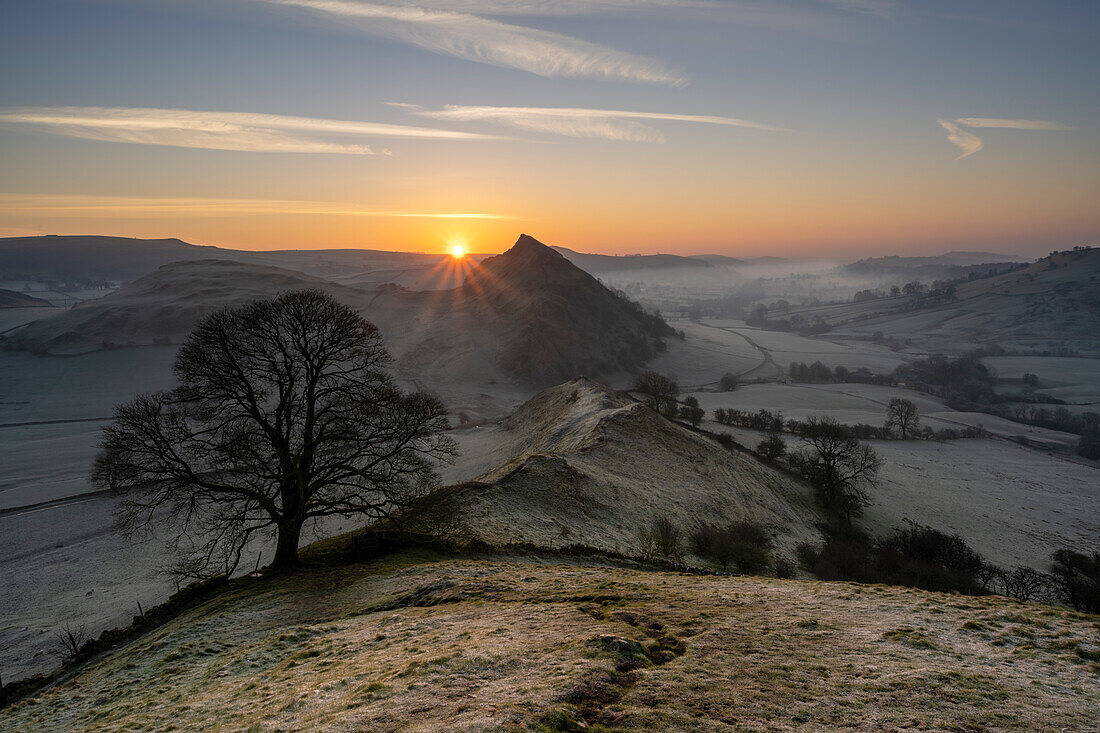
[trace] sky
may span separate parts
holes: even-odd
[[[588,252],[852,257],[975,250],[1034,255],[1100,240],[1100,1],[1077,0],[4,0],[0,22],[0,237],[53,233],[163,237],[243,249],[357,248],[441,252],[460,242],[474,252],[502,252],[523,231],[545,242]]]

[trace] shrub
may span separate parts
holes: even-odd
[[[773,461],[778,459],[786,453],[786,445],[782,438],[776,433],[770,434],[758,444],[756,451],[761,455],[767,459]]]
[[[1077,610],[1092,613],[1100,613],[1100,552],[1093,552],[1091,556],[1068,549],[1057,550],[1052,556],[1053,562],[1051,568],[1054,592],[1058,599]]]
[[[784,557],[779,557],[774,560],[772,565],[773,573],[776,578],[792,578],[796,576],[797,569],[796,564]]]
[[[681,530],[672,522],[671,517],[665,516],[655,516],[648,527],[641,528],[638,534],[641,556],[648,561],[659,558],[680,559],[683,554],[683,538]]]
[[[771,536],[760,524],[749,521],[739,521],[724,525],[714,525],[702,524],[693,531],[691,538],[691,545],[694,553],[721,566],[726,571],[731,565],[742,573],[757,573],[767,567],[770,561],[770,550],[773,544]]]
[[[735,391],[739,384],[737,375],[727,371],[719,380],[719,389],[723,392]]]

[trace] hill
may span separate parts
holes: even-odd
[[[101,298],[82,303],[55,316],[36,321],[12,333],[4,342],[9,347],[38,353],[75,354],[123,346],[180,343],[202,316],[224,306],[241,304],[252,299],[270,297],[284,290],[312,287],[328,291],[350,305],[362,304],[368,297],[365,293],[304,275],[295,271],[253,265],[227,260],[197,260],[171,263]]]
[[[995,598],[962,597],[882,586],[652,572],[540,556],[451,559],[405,554],[370,563],[245,582],[92,663],[71,678],[0,712],[0,728],[9,731],[249,730],[376,731],[616,731],[915,730],[1051,731],[1092,729],[1100,702],[1094,617]]]
[[[984,252],[954,251],[937,256],[921,257],[888,256],[863,259],[838,268],[841,274],[867,277],[886,277],[893,281],[947,279],[966,277],[972,273],[979,275],[1001,272],[1028,261],[1018,256]]]
[[[421,289],[453,288],[461,283],[446,266],[451,258],[445,255],[360,249],[243,251],[211,246],[198,246],[175,239],[140,239],[104,236],[51,236],[0,239],[0,281],[56,282],[99,285],[105,282],[126,283],[147,275],[163,265],[175,262],[217,259],[295,270],[304,274],[353,286],[374,287],[390,282]]]
[[[658,339],[671,335],[673,330],[659,318],[646,314],[638,305],[614,293],[556,251],[527,235],[521,235],[513,247],[503,254],[485,259],[471,270],[455,302],[443,306],[470,324],[480,324],[494,336],[497,363],[508,373],[539,387],[584,374],[605,375],[634,370],[656,353]]]
[[[658,516],[669,518],[686,533],[699,524],[750,520],[764,525],[778,540],[779,552],[793,559],[796,544],[820,540],[817,524],[821,521],[807,489],[752,457],[730,451],[710,439],[671,422],[629,397],[582,377],[538,393],[503,422],[493,439],[498,446],[492,455],[498,463],[471,483],[464,496],[464,513],[478,538],[495,545],[518,540],[548,546],[574,543],[611,549],[631,555],[637,553],[638,532]]]
[[[673,333],[667,324],[611,291],[551,249],[524,234],[510,251],[467,266],[464,284],[453,290],[411,291],[393,285],[366,289],[350,287],[294,270],[226,259],[173,262],[107,295],[12,331],[4,340],[7,347],[40,353],[72,354],[122,346],[180,343],[201,316],[223,306],[272,296],[283,290],[312,287],[329,292],[379,325],[400,366],[411,379],[431,378],[432,386],[466,382],[475,390],[489,381],[506,378],[524,385],[544,386],[583,374],[606,375],[634,370],[656,353],[658,340]]]
[[[0,288],[0,308],[52,307],[54,306],[49,301],[38,298],[19,292]]]
[[[552,248],[571,262],[587,272],[598,276],[643,270],[674,269],[708,269],[713,266],[710,262],[696,258],[667,254],[618,256],[582,253],[564,247],[554,246]]]
[[[708,254],[702,255],[694,255],[689,258],[708,263],[715,266],[726,267],[736,267],[748,264],[752,261],[728,256]],[[771,258],[761,258],[765,260]],[[782,258],[773,258],[777,260]]]
[[[21,237],[0,239],[0,281],[27,281],[95,283],[107,281],[130,281],[147,274],[164,265],[174,261],[218,257],[221,251],[215,247],[192,245],[177,239],[140,239],[104,236],[47,236],[43,237]]]
[[[911,339],[915,345],[925,349],[951,351],[966,350],[976,344],[996,343],[1009,348],[1045,349],[1066,348],[1086,354],[1100,355],[1100,338],[1094,326],[1100,319],[1100,248],[1081,248],[1051,254],[1029,265],[994,276],[975,279],[956,284],[953,297],[903,296],[791,311],[791,316],[797,315],[810,322],[819,316],[839,334],[852,333],[867,336],[879,331],[886,335]]]

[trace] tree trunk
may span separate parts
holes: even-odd
[[[276,555],[272,567],[277,570],[286,570],[295,567],[298,562],[298,549],[303,521],[290,519],[278,526],[278,534]]]

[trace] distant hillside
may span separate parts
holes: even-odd
[[[507,372],[541,387],[583,374],[605,375],[634,370],[655,354],[655,341],[672,334],[672,329],[660,319],[645,313],[638,305],[617,295],[552,248],[522,234],[513,247],[503,254],[486,259],[472,269],[461,289],[458,305],[467,319],[480,320],[496,339],[498,362]]]
[[[0,239],[0,280],[54,281],[73,282],[128,281],[142,276],[169,262],[188,259],[201,259],[219,256],[218,248],[192,245],[177,239],[157,239],[149,240],[104,236],[48,236],[44,237],[21,237]]]
[[[51,302],[19,292],[5,289],[0,289],[0,308],[44,307],[53,307]]]
[[[993,253],[956,251],[937,256],[921,257],[888,256],[862,259],[839,268],[840,273],[859,276],[890,276],[894,279],[903,280],[907,279],[914,280],[952,279],[967,276],[974,273],[983,275],[1008,269],[1028,261],[1022,257]]]
[[[696,255],[690,256],[690,259],[706,262],[712,265],[722,267],[731,267],[742,266],[751,262],[750,260],[741,259],[727,256],[710,254]],[[778,260],[779,258],[773,258]]]
[[[298,272],[271,267],[263,267],[225,260],[198,260],[171,263],[101,298],[84,302],[55,316],[36,321],[12,333],[5,342],[8,347],[41,353],[72,354],[125,346],[180,343],[202,316],[224,306],[241,304],[251,299],[271,297],[281,291],[310,287],[326,290],[350,305],[361,305],[368,297],[365,293],[304,275]]]
[[[462,382],[473,384],[508,378],[529,386],[543,386],[581,375],[608,375],[635,370],[657,352],[657,342],[673,332],[664,322],[611,291],[556,252],[530,237],[522,236],[509,252],[466,266],[465,283],[458,289],[416,292],[397,287],[350,287],[288,269],[231,260],[200,260],[173,262],[102,297],[13,331],[5,340],[7,347],[43,353],[70,354],[123,346],[180,343],[201,316],[219,307],[272,296],[283,290],[313,287],[328,291],[379,325],[400,366],[411,378],[430,378],[432,383]]]
[[[447,266],[451,259],[448,255],[384,251],[364,249],[243,251],[210,246],[198,246],[175,239],[152,240],[105,236],[44,236],[0,239],[0,280],[94,284],[106,282],[130,282],[151,273],[159,267],[173,262],[218,259],[296,270],[305,274],[354,286],[373,287],[390,282],[420,289],[444,289],[456,287],[461,282]]]
[[[791,311],[808,321],[820,317],[836,330],[868,335],[880,331],[886,335],[909,339],[928,348],[958,351],[963,345],[995,343],[1008,347],[1027,348],[1066,348],[1088,354],[1100,354],[1100,248],[1083,248],[1055,253],[1024,267],[1002,274],[961,283],[955,287],[954,297],[945,301],[917,296],[903,296]]]
[[[551,248],[575,265],[593,275],[601,276],[610,273],[643,270],[695,268],[712,268],[712,263],[700,259],[668,254],[616,256],[581,253],[563,247],[555,246]]]
[[[731,452],[705,437],[674,424],[638,402],[583,377],[539,392],[500,426],[500,464],[479,477],[464,498],[464,514],[477,537],[496,545],[518,538],[539,544],[576,543],[617,549],[629,555],[637,552],[637,532],[658,515],[670,517],[680,527],[691,528],[702,522],[757,521],[769,529],[779,541],[780,553],[792,558],[798,542],[818,542],[820,517],[806,488],[754,458]]]

